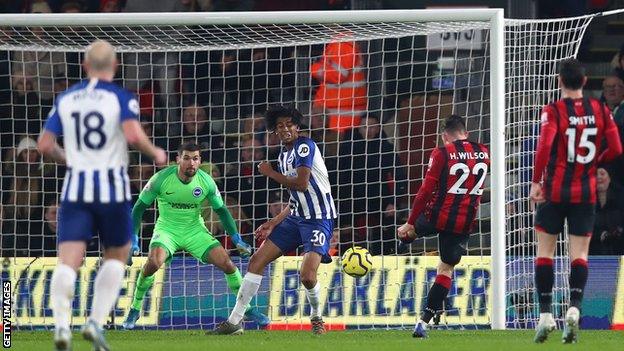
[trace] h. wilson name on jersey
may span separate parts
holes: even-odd
[[[449,153],[449,158],[453,160],[468,160],[485,159],[489,159],[489,157],[488,153],[484,152],[452,152],[454,153]]]

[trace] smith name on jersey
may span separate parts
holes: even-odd
[[[111,82],[91,79],[76,84],[58,96],[50,113],[44,128],[58,136],[62,136],[66,153],[67,169],[62,190],[61,201],[90,203],[117,203],[131,201],[130,182],[127,174],[128,158],[127,143],[121,127],[122,122],[128,119],[138,119],[139,105],[133,94]]]
[[[290,190],[290,200],[291,214],[297,216],[308,219],[332,219],[336,218],[336,211],[333,198],[331,194],[331,187],[329,182],[327,169],[320,151],[315,143],[312,139],[305,137],[299,137],[294,143],[292,149],[283,151],[278,158],[279,169],[282,174],[289,177],[293,177],[297,176],[297,167],[304,167],[310,168],[310,178],[308,186],[305,191]]]

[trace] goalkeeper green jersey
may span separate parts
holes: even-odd
[[[183,183],[178,176],[178,165],[173,165],[159,171],[148,182],[138,198],[149,206],[156,198],[159,215],[155,227],[155,231],[160,229],[167,232],[176,232],[194,230],[200,227],[207,231],[202,215],[202,203],[207,200],[213,209],[218,209],[225,205],[215,182],[209,174],[199,169],[189,183]]]

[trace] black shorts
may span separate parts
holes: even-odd
[[[595,204],[581,204],[555,203],[547,201],[538,205],[535,214],[535,229],[550,234],[557,235],[563,231],[564,226],[564,222],[567,218],[568,228],[568,234],[578,236],[591,236],[593,230],[595,219]]]
[[[439,248],[438,246],[441,261],[450,265],[455,265],[460,262],[461,257],[467,253],[467,245],[470,235],[468,234],[461,234],[438,230],[428,221],[424,215],[420,215],[415,224],[415,230],[418,237],[430,236],[438,234],[439,242]]]

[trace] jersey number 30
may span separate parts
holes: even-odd
[[[97,150],[101,149],[106,144],[106,136],[102,129],[104,122],[104,117],[99,112],[91,111],[81,117],[80,112],[73,112],[70,116],[74,119],[76,144],[78,150],[81,150],[81,144],[84,144],[87,148]],[[84,126],[84,132],[81,130]]]
[[[448,191],[448,193],[455,194],[464,194],[468,193],[468,189],[461,187],[465,182],[471,173],[476,176],[479,177],[476,183],[469,193],[471,195],[482,195],[483,191],[481,188],[485,180],[488,168],[487,164],[483,162],[480,162],[475,164],[471,171],[465,163],[457,163],[452,166],[448,172],[452,175],[456,175],[460,172],[459,178]]]

